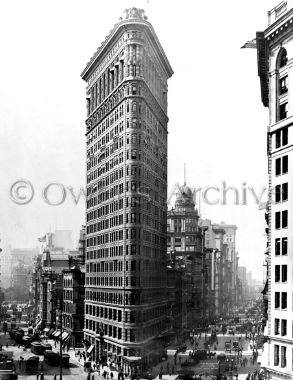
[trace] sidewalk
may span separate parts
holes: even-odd
[[[113,375],[113,379],[118,379],[118,373],[114,368],[110,368],[107,366],[102,367],[99,371],[94,369],[93,364],[94,366],[94,361],[92,361],[92,368],[91,377],[92,379],[92,374],[94,374],[94,378],[97,379],[104,379],[102,375],[104,371],[107,371],[108,375],[106,379],[110,379],[110,373],[112,372],[114,376]],[[85,361],[83,357],[81,359],[79,355],[76,356],[76,353],[80,351],[80,352],[84,352],[84,348],[70,348],[68,352],[67,350],[61,352],[68,354],[70,357],[70,362],[78,365],[83,368],[84,368],[84,363]],[[58,342],[55,347],[53,339],[48,339],[48,343],[52,345],[52,350],[55,352],[60,352],[60,343]]]

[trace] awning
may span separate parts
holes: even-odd
[[[61,334],[61,331],[58,330],[58,332],[57,330],[54,336],[57,337]]]
[[[63,342],[69,335],[67,332],[63,332],[61,338]]]
[[[36,328],[40,328],[38,327],[42,324],[42,320],[38,320],[40,321],[37,321],[35,328],[38,329]]]
[[[142,358],[143,357],[133,356],[123,356],[123,360],[124,359],[130,362],[136,362],[141,360]]]
[[[49,336],[53,334],[54,330],[54,328],[53,328],[49,330],[49,335],[48,333]]]
[[[48,328],[46,328],[42,331],[47,332],[49,332],[50,329]]]
[[[90,354],[94,348],[94,345],[92,344],[87,351],[88,354]]]
[[[52,333],[52,336],[56,337],[55,336],[58,331],[56,330]]]

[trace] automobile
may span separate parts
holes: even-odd
[[[44,361],[48,364],[54,366],[58,366],[60,362],[59,355],[57,353],[50,350],[45,350],[44,353]]]
[[[34,369],[38,368],[39,362],[39,357],[37,356],[32,356],[27,359],[25,365],[26,363],[26,368],[27,370]]]
[[[40,342],[34,342],[32,343],[31,344],[31,352],[36,354],[37,355],[42,355],[43,353],[43,347]]]
[[[70,359],[70,355],[65,353],[62,353],[62,363],[63,367],[67,368],[69,367]],[[58,353],[58,361],[59,359],[58,363],[60,363],[60,353]]]
[[[52,349],[52,345],[48,343],[43,343],[45,342],[41,343],[41,345],[44,353],[45,350],[47,350],[51,351]]]
[[[23,336],[22,339],[22,343],[26,348],[30,347],[33,340],[32,337],[28,336]]]

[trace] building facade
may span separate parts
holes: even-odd
[[[162,352],[164,333],[168,330],[166,288],[166,278],[167,166],[167,81],[173,73],[172,69],[151,24],[147,20],[143,10],[132,8],[127,10],[91,59],[82,73],[82,77],[87,83],[87,101],[88,117],[86,121],[87,157],[87,204],[86,223],[87,231],[86,254],[85,313],[85,339],[91,343],[90,350],[93,357],[104,360],[106,356],[111,357],[113,362],[127,372],[134,372],[137,365],[146,365],[157,360]]]
[[[293,155],[292,151],[293,139],[293,104],[292,100],[293,82],[293,5],[291,1],[284,1],[268,12],[269,26],[262,32],[257,32],[256,37],[258,64],[258,74],[260,79],[262,103],[269,109],[269,123],[267,132],[269,185],[270,190],[267,210],[268,236],[267,262],[268,266],[268,281],[264,291],[267,298],[267,321],[264,332],[268,338],[262,358],[262,364],[267,370],[270,379],[293,379],[293,373],[293,296],[293,276],[292,257],[293,227],[292,208],[293,198],[290,190],[293,185]]]
[[[63,270],[63,326],[64,330],[67,334],[70,346],[75,347],[77,343],[83,343],[84,313],[84,298],[85,293],[84,286],[85,274],[83,268],[76,266],[68,269]]]
[[[198,211],[196,210],[191,189],[185,184],[179,188],[176,196],[175,207],[168,211],[167,234],[167,249],[169,260],[168,276],[175,277],[177,282],[181,283],[181,296],[174,298],[170,292],[170,304],[169,308],[172,313],[172,317],[176,322],[176,326],[177,340],[187,333],[190,333],[195,326],[201,326],[203,317],[203,304],[206,298],[202,295],[203,289],[202,267],[203,263],[203,233],[198,223],[199,219]],[[177,309],[178,315],[173,314]],[[178,320],[182,320],[180,326]],[[175,306],[173,303],[175,299]]]

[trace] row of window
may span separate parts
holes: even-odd
[[[288,274],[287,265],[275,265],[275,282],[287,282],[288,276]]]
[[[275,136],[275,147],[276,149],[284,146],[288,144],[288,127],[285,128],[281,129],[280,129],[276,131]]]
[[[287,320],[282,319],[282,320],[275,318],[275,335],[280,335],[280,332],[282,337],[287,335]],[[281,332],[280,330],[280,321],[281,323]]]
[[[285,292],[275,292],[275,309],[279,309],[281,307],[282,310],[287,309],[287,293]]]
[[[275,212],[275,229],[286,228],[288,227],[288,210],[285,210],[281,211]]]
[[[134,276],[129,277],[125,277],[125,280],[123,284],[123,277],[119,276],[112,277],[102,276],[96,276],[94,277],[86,277],[86,285],[94,286],[119,287],[126,286],[124,287],[132,286],[130,287],[140,286],[140,277],[132,277]]]
[[[96,263],[90,263],[86,265],[86,272],[89,273],[93,273],[114,272],[122,272],[123,268],[123,261],[119,260],[115,260],[113,261],[103,261]],[[126,260],[125,263],[125,270],[128,271],[135,271],[137,267],[139,271],[140,269],[140,262],[138,262],[136,266],[136,260],[132,260],[130,261]]]
[[[282,183],[284,184],[276,185],[275,190],[275,202],[277,203],[285,201],[289,200],[288,199],[288,183]]]
[[[140,304],[140,294],[135,292],[136,291],[131,291],[120,293],[116,291],[114,292],[110,292],[98,290],[86,290],[85,292],[85,296],[87,301],[92,301],[102,303],[121,305],[133,305]]]
[[[147,152],[139,149],[128,149],[126,152],[126,160],[136,160],[144,162],[159,176],[163,179],[166,180],[167,177],[165,168],[166,166],[166,155],[162,156],[160,161],[161,167],[159,167],[158,163],[154,159],[155,155],[151,155]],[[99,166],[97,170],[94,170],[88,173],[87,178],[87,185],[91,182],[105,174],[114,168],[118,165],[124,162],[124,156],[123,151],[113,157],[104,164]],[[97,184],[92,188],[97,190]]]
[[[288,254],[288,238],[286,237],[282,237],[284,238],[276,238],[275,241],[275,255],[278,256],[282,255],[283,256]]]
[[[288,155],[280,157],[275,160],[275,174],[276,176],[289,173],[288,172]]]
[[[274,366],[278,366],[281,364],[281,369],[282,368],[285,368],[287,365],[286,351],[286,347],[284,346],[274,345]],[[281,352],[281,363],[280,362],[280,350]]]

